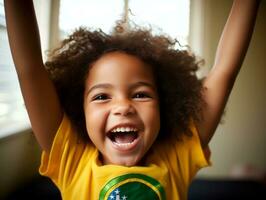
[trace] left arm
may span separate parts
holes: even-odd
[[[233,86],[238,73],[240,69],[249,45],[254,27],[259,4],[259,0],[235,0],[232,7],[223,31],[217,48],[214,65],[212,69],[206,78],[203,84],[204,88],[203,95],[206,105],[203,110],[203,120],[196,125],[198,129],[201,142],[203,148],[207,146],[214,133],[219,122],[225,106]]]

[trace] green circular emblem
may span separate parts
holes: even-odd
[[[139,174],[127,174],[115,178],[109,181],[103,188],[100,193],[100,195],[99,200],[137,200],[135,199],[142,200],[165,200],[165,193],[163,188],[159,182],[153,178],[145,175]]]

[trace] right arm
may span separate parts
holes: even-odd
[[[25,0],[21,1],[15,0],[4,0],[5,9],[8,34],[12,55],[16,69],[22,93],[33,130],[38,142],[44,151],[49,152],[52,144],[53,139],[61,121],[63,116],[63,112],[55,88],[46,71],[43,65],[38,27],[36,19],[32,0]]]

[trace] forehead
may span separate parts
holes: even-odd
[[[124,82],[128,83],[136,81],[147,81],[153,84],[155,83],[153,74],[151,66],[144,62],[136,56],[127,54],[122,52],[112,52],[104,55],[92,64],[87,78],[87,84],[95,83],[108,82]]]

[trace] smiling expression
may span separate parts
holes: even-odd
[[[151,67],[135,56],[120,52],[112,52],[104,55],[95,62],[92,65],[85,83],[84,102],[84,108],[86,121],[86,125],[89,137],[101,154],[103,164],[114,164],[118,165],[131,166],[139,164],[144,155],[149,149],[155,140],[159,132],[160,124],[159,101],[154,78]]]

